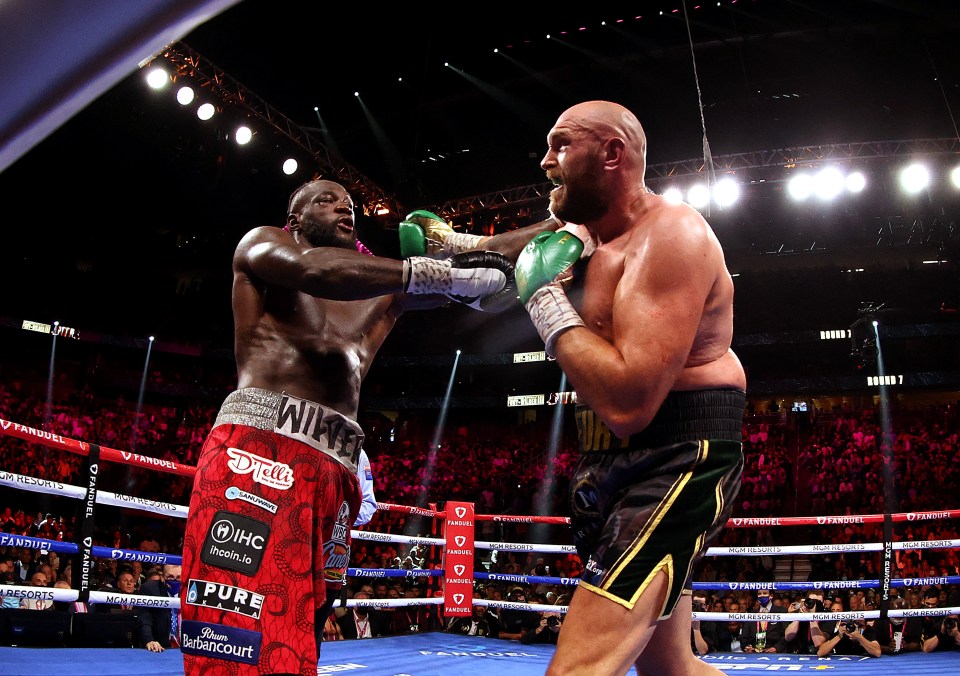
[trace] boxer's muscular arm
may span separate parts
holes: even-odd
[[[557,360],[578,393],[617,436],[624,437],[641,430],[648,424],[673,386],[689,355],[697,332],[705,302],[715,281],[717,266],[713,245],[705,227],[698,225],[699,217],[671,209],[666,215],[672,223],[646,224],[654,229],[642,247],[625,245],[622,275],[612,292],[612,343],[585,327],[575,327],[561,334],[554,347]],[[599,251],[590,265],[598,264]],[[590,303],[589,292],[584,301]]]
[[[556,231],[562,224],[551,217],[538,223],[511,231],[483,238],[479,241],[477,249],[495,251],[507,256],[510,260],[515,261],[523,248],[535,235],[546,230]]]
[[[327,247],[312,248],[305,251],[283,230],[269,226],[255,229],[246,234],[237,247],[233,262],[234,269],[248,274],[269,284],[300,291],[314,296],[336,300],[357,300],[396,293],[402,290],[403,263],[399,260],[368,256],[352,250]]]

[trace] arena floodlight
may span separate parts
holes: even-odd
[[[683,194],[678,188],[672,187],[664,191],[662,196],[668,203],[673,204],[678,204],[682,203],[683,199]]]
[[[853,172],[846,177],[845,183],[847,191],[851,193],[859,193],[865,188],[866,180],[864,175],[860,172]]]
[[[146,76],[146,81],[149,87],[156,90],[162,89],[164,87],[170,82],[170,78],[166,70],[160,67],[156,67],[149,70]]]
[[[283,162],[282,169],[283,173],[287,175],[291,175],[297,171],[298,167],[298,163],[296,159],[292,158],[288,158]]]
[[[911,194],[919,193],[929,185],[930,178],[929,171],[926,166],[918,163],[914,163],[903,169],[900,174],[900,180],[902,188],[907,192]]]
[[[723,207],[731,206],[738,200],[740,192],[740,187],[736,180],[731,177],[724,177],[714,187],[713,197],[718,206]]]
[[[251,141],[252,137],[252,132],[250,128],[244,125],[238,127],[235,133],[235,141],[240,145],[245,145]]]
[[[950,178],[952,183],[956,188],[960,189],[960,166],[956,166],[950,173]]]
[[[797,201],[802,201],[807,199],[813,192],[813,180],[808,174],[798,174],[789,180],[787,188],[789,196]]]
[[[197,111],[197,115],[200,120],[206,121],[210,119],[214,116],[215,111],[215,107],[210,103],[205,103],[198,107]]]
[[[836,167],[826,167],[818,172],[813,179],[813,192],[817,198],[824,201],[828,201],[834,199],[841,193],[844,188],[844,176]]]
[[[703,184],[696,184],[687,191],[687,202],[695,208],[699,209],[708,205],[710,198],[710,192],[707,186]]]
[[[178,102],[182,105],[186,105],[191,104],[195,97],[195,93],[192,87],[188,86],[182,86],[178,91],[176,97]]]

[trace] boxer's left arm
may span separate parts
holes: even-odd
[[[423,210],[416,210],[407,215],[399,227],[402,258],[417,255],[429,255],[445,258],[457,253],[482,250],[498,252],[515,261],[525,245],[539,232],[556,230],[564,224],[557,219],[551,217],[532,225],[491,236],[474,235],[455,231],[452,226],[435,213]]]
[[[640,243],[604,253],[602,248],[591,259],[590,265],[610,266],[622,272],[610,299],[611,341],[584,326],[575,325],[559,334],[553,345],[556,359],[577,392],[617,436],[624,437],[646,427],[675,383],[689,356],[704,310],[704,304],[716,280],[717,250],[701,217],[686,205],[664,210],[661,223],[648,222],[646,238],[634,238]]]

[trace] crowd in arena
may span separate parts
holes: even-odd
[[[811,411],[801,434],[785,416],[747,415],[743,428],[745,463],[742,488],[733,512],[734,517],[875,514],[884,512],[884,472],[881,423],[875,410]],[[568,472],[578,453],[571,437],[549,458],[539,444],[507,426],[500,430],[485,426],[480,434],[452,433],[434,449],[435,463],[424,463],[428,443],[421,439],[371,440],[367,447],[373,469],[376,497],[383,503],[442,508],[446,500],[474,501],[477,514],[539,514],[565,515]],[[101,401],[85,390],[74,391],[55,407],[16,386],[0,384],[0,418],[30,427],[189,465],[194,463],[218,405],[138,405],[122,399]],[[952,403],[897,409],[892,416],[890,434],[897,499],[894,512],[953,509],[960,480],[957,406]],[[356,637],[357,626],[365,627],[361,635],[385,635],[442,629],[528,641],[555,640],[563,613],[477,610],[474,617],[444,622],[436,606],[379,609],[360,606],[366,621],[353,609],[339,608],[324,630],[327,640]],[[0,532],[71,542],[77,537],[77,501],[0,487]],[[94,544],[142,551],[179,553],[184,522],[175,518],[100,505]],[[882,524],[853,523],[838,526],[745,528],[725,528],[716,546],[755,546],[808,543],[862,543],[882,541]],[[4,438],[3,471],[74,485],[83,484],[83,457],[8,436]],[[189,502],[190,478],[106,462],[99,481],[104,490],[184,505]],[[5,545],[0,548],[0,578],[7,583],[69,587],[72,580],[70,557]],[[501,574],[576,578],[581,571],[577,555],[477,551],[475,570]],[[438,568],[440,549],[368,541],[354,539],[350,566],[364,568]],[[694,579],[703,582],[773,581],[776,576],[776,556],[708,556],[699,563]],[[881,552],[852,552],[808,557],[807,580],[850,581],[880,578]],[[358,599],[412,598],[438,595],[441,586],[438,578],[416,577],[371,581],[359,577],[348,580],[345,595]],[[958,549],[896,550],[893,578],[960,576]],[[568,604],[573,587],[557,583],[476,583],[475,597],[552,605]],[[477,538],[495,542],[570,542],[566,527],[477,521]],[[157,565],[100,560],[94,570],[93,589],[136,591],[160,571]],[[442,537],[436,520],[383,509],[362,529],[417,536]],[[957,523],[943,519],[895,524],[895,540],[948,540],[960,537]],[[741,609],[758,606],[755,592],[709,593],[708,608],[726,610],[733,598]],[[841,597],[847,609],[875,609],[878,592],[867,588]],[[940,605],[959,605],[960,585],[944,584],[938,588]],[[925,588],[909,586],[900,592],[909,608],[920,608]],[[803,594],[775,594],[773,602],[787,608]]]

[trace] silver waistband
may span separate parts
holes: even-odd
[[[229,394],[224,401],[213,427],[225,424],[238,424],[271,431],[291,439],[299,441],[333,458],[355,473],[357,469],[357,460],[364,438],[364,433],[358,424],[335,410],[317,403],[290,395],[257,388],[242,388]]]

